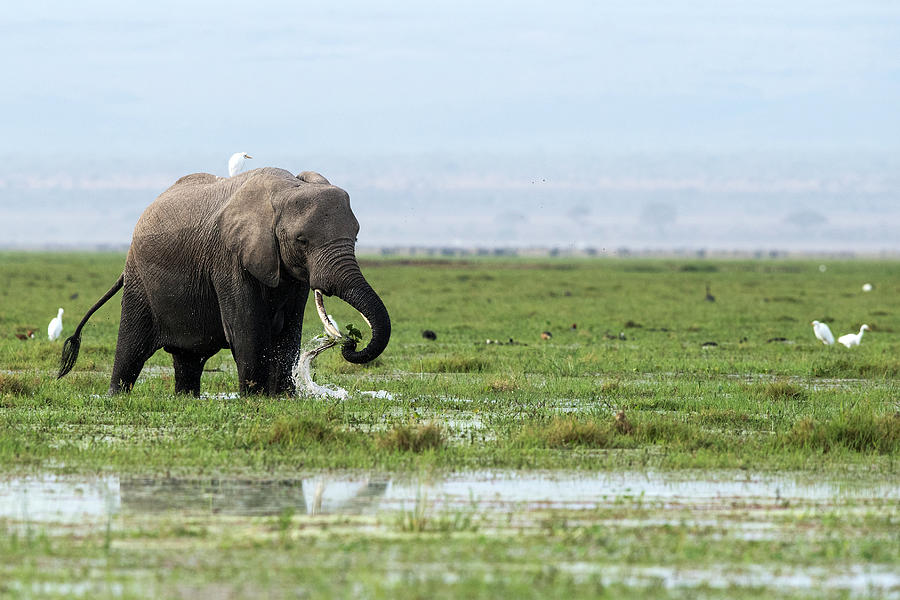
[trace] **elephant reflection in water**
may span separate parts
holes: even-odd
[[[208,511],[218,514],[253,516],[276,516],[289,509],[298,514],[361,514],[375,512],[391,485],[388,479],[347,479],[315,477],[301,480],[253,480],[217,479],[204,480],[184,479],[131,479],[121,481],[121,500],[123,509],[134,512],[175,512]]]

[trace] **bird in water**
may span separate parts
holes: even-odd
[[[816,338],[826,345],[834,345],[834,337],[830,329],[827,324],[815,320],[811,322]]]
[[[58,339],[62,332],[62,322],[63,308],[59,308],[57,316],[51,320],[48,326],[48,337],[50,341],[54,341]]]
[[[871,330],[867,324],[863,324],[857,334],[851,333],[843,335],[838,338],[838,342],[842,344],[848,348],[860,345],[864,331]]]
[[[244,166],[245,159],[252,159],[252,156],[244,152],[238,152],[231,156],[228,162],[229,177],[232,177],[241,172]]]

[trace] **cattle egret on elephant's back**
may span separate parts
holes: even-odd
[[[253,157],[244,152],[238,152],[231,156],[228,162],[229,177],[232,177],[241,172],[243,168],[246,159],[251,159]]]
[[[50,341],[54,341],[58,339],[62,332],[62,322],[63,308],[59,308],[57,316],[51,320],[48,326],[48,337]]]
[[[834,344],[834,337],[830,329],[827,324],[815,320],[811,322],[816,338],[826,345],[830,345]]]
[[[855,334],[851,333],[843,335],[838,338],[838,342],[842,344],[848,348],[860,345],[864,331],[871,330],[867,324],[863,324],[858,333]]]

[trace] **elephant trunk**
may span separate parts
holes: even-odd
[[[352,241],[342,247],[332,247],[329,252],[321,253],[313,263],[316,268],[311,271],[311,287],[323,290],[326,295],[334,295],[351,305],[355,309],[360,312],[371,328],[372,336],[367,346],[357,351],[357,342],[345,336],[342,345],[342,356],[349,362],[359,364],[370,362],[379,356],[387,346],[391,333],[391,324],[388,312],[381,299],[364,278],[356,261]],[[328,272],[333,285],[320,285],[325,278],[319,275]]]
[[[346,361],[359,364],[370,362],[379,356],[386,347],[389,341],[391,332],[391,322],[386,308],[380,298],[364,280],[362,285],[353,287],[338,296],[359,311],[371,326],[372,336],[368,345],[361,350],[356,351],[357,342],[347,337],[342,345],[342,355]]]

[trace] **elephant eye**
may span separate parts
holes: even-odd
[[[309,242],[308,241],[305,237],[301,236],[300,235],[297,239],[298,244],[302,247],[307,247]]]

